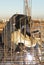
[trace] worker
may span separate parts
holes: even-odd
[[[24,44],[25,43],[18,43],[17,48],[16,46],[15,52],[21,52],[23,50]]]

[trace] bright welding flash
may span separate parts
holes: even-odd
[[[28,54],[27,55],[27,59],[30,61],[32,61],[32,55]]]

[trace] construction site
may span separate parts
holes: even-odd
[[[31,7],[28,3],[28,0],[24,0],[24,14],[14,14],[11,18],[10,16],[9,21],[3,22],[1,19],[0,24],[0,65],[44,65],[44,20],[33,20],[31,16]],[[32,1],[30,3],[32,6]]]

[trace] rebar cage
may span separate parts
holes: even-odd
[[[31,23],[30,25],[31,19],[30,15],[28,18],[26,15],[22,15],[16,14],[17,15],[13,15],[7,23],[4,29],[3,28],[3,32],[2,35],[3,33],[2,37],[3,39],[2,40],[4,44],[4,54],[3,61],[1,62],[7,63],[11,63],[17,65],[28,65],[35,64],[33,65],[37,64],[41,64],[40,60],[41,58],[41,50],[39,55],[38,47],[39,45],[37,47],[37,45],[33,47],[32,44],[34,43],[31,44],[30,42],[31,32],[30,28],[31,30]],[[19,52],[20,51],[15,52],[15,50],[18,45],[18,43],[22,43],[25,45],[20,47],[23,49]],[[27,43],[30,43],[28,46]],[[18,49],[19,49],[19,48],[18,47]],[[25,48],[25,49],[24,50],[24,48]]]

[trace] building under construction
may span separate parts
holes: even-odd
[[[31,17],[32,16],[28,16],[20,14],[16,14],[12,16],[9,20],[10,21],[7,21],[3,29],[2,34],[2,42],[1,46],[3,47],[0,47],[1,54],[0,61],[1,64],[5,63],[5,65],[8,63],[8,64],[12,64],[15,65],[13,64],[18,65],[32,65],[30,64],[34,65],[38,64],[36,65],[41,65],[44,60],[43,56],[44,54],[44,50],[43,52],[44,48],[44,45],[43,47],[44,43],[41,39],[40,29],[37,29],[37,27],[35,31],[34,27],[31,26],[33,26],[31,22],[32,22]],[[40,26],[38,27],[40,28]],[[37,33],[37,37],[36,35]]]
[[[7,20],[5,24],[4,22],[4,26],[0,26],[0,30],[2,29],[4,30],[0,31],[0,65],[43,65],[44,63],[44,22],[42,21],[43,22],[39,21],[35,21],[31,19],[31,15],[30,8],[28,6],[28,0],[24,0],[25,6],[24,10],[25,14],[16,14],[12,16],[9,20],[8,22]]]

